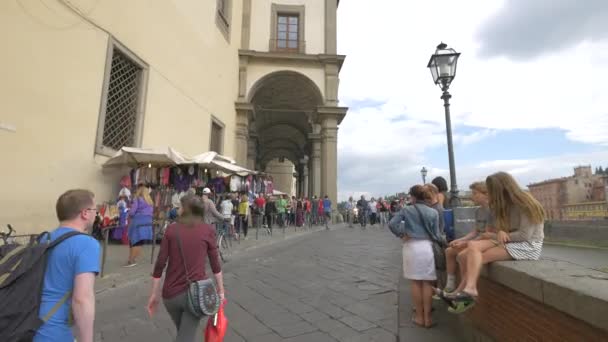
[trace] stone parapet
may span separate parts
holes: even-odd
[[[478,286],[480,295],[477,305],[469,312],[460,317],[467,329],[467,340],[497,340],[582,341],[608,341],[608,274],[562,261],[542,260],[540,261],[520,261],[496,262],[484,268]]]

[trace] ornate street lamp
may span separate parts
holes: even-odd
[[[426,177],[428,172],[426,168],[425,169],[424,165],[420,171],[423,181],[423,184],[426,184]]]
[[[432,55],[427,66],[430,70],[433,78],[434,83],[440,87],[443,93],[441,97],[444,101],[445,115],[449,160],[450,174],[450,189],[451,195],[449,204],[452,208],[460,205],[460,200],[458,196],[458,188],[457,188],[452,136],[450,113],[450,101],[451,95],[448,90],[451,83],[455,77],[457,64],[460,53],[457,53],[453,48],[448,48],[446,44],[442,43],[437,46],[436,53]]]

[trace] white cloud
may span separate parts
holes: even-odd
[[[341,98],[345,104],[352,100],[370,99],[384,101],[383,110],[371,119],[385,123],[393,117],[404,115],[413,120],[445,123],[439,88],[433,85],[426,64],[436,44],[443,40],[462,53],[456,78],[450,90],[452,94],[452,123],[494,129],[507,129],[560,128],[567,131],[569,139],[589,143],[608,144],[608,98],[605,94],[603,81],[608,77],[608,42],[601,40],[579,42],[566,49],[527,61],[514,61],[503,57],[488,59],[477,56],[480,42],[475,40],[481,24],[501,9],[502,1],[458,1],[440,0],[421,2],[379,0],[373,1],[349,1],[339,4],[339,36],[340,52],[348,55],[341,73]]]
[[[433,84],[426,63],[439,42],[444,41],[461,53],[457,76],[450,89],[452,121],[455,144],[477,144],[503,130],[522,129],[561,129],[571,141],[608,146],[608,97],[603,87],[608,75],[608,43],[601,35],[588,39],[582,34],[555,48],[551,46],[526,58],[484,57],[479,54],[485,42],[480,40],[491,21],[504,15],[513,2],[497,0],[435,0],[429,1],[353,0],[341,2],[339,9],[339,52],[348,55],[341,72],[340,97],[344,105],[370,103],[370,108],[351,108],[339,131],[340,197],[367,192],[371,190],[389,193],[401,191],[420,180],[419,168],[423,165],[429,166],[424,153],[430,149],[445,145],[445,116],[439,88]],[[495,171],[510,171],[524,183],[571,174],[572,166],[607,159],[605,154],[570,155],[529,160],[503,160],[498,153],[496,159],[473,165],[456,164],[460,188]],[[464,125],[480,129],[464,134],[454,128]],[[430,174],[448,176],[448,171],[432,168]],[[585,20],[582,13],[577,20]],[[542,45],[544,41],[533,41]]]

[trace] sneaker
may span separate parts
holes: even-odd
[[[125,268],[129,268],[133,267],[137,265],[137,263],[128,263],[122,266]]]

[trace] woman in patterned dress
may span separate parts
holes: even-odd
[[[532,195],[523,191],[511,175],[504,172],[499,172],[487,177],[486,182],[488,190],[490,208],[495,219],[496,233],[484,233],[481,240],[469,242],[466,251],[459,256],[459,263],[465,275],[461,284],[451,297],[457,305],[449,310],[459,313],[466,311],[474,305],[478,295],[477,284],[482,265],[496,261],[509,260],[538,260],[541,255],[544,233],[545,212],[542,206]]]

